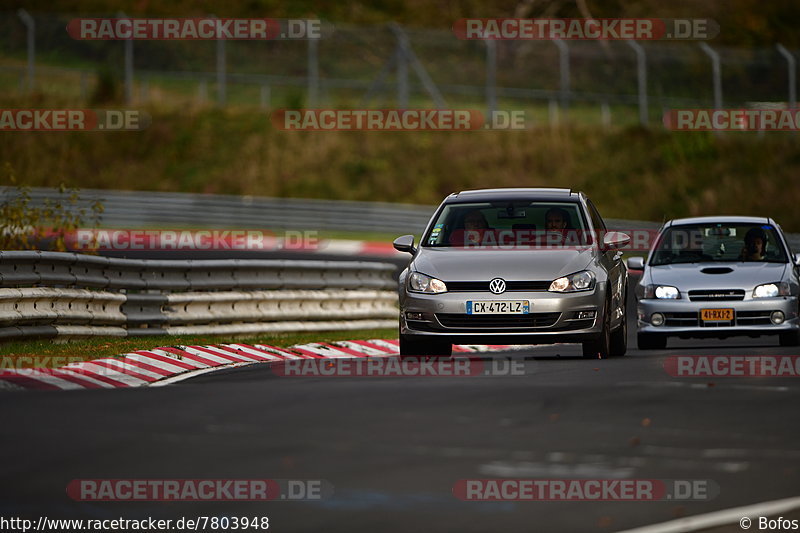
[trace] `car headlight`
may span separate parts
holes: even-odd
[[[790,295],[790,291],[788,283],[784,282],[774,283],[763,284],[755,287],[752,296],[754,298],[765,298],[782,296],[786,296]]]
[[[548,290],[552,292],[571,292],[592,290],[594,287],[596,278],[594,273],[591,271],[583,271],[563,277],[557,279],[552,282]]]
[[[644,297],[646,299],[650,299],[654,298],[659,299],[680,299],[680,292],[675,286],[651,285],[645,286]]]
[[[447,291],[446,284],[440,280],[423,274],[418,272],[412,272],[409,277],[408,285],[410,291],[415,292],[436,294],[434,293],[442,293]]]

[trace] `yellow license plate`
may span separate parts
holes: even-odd
[[[722,309],[701,309],[701,319],[704,321],[733,321],[734,317],[734,309],[730,308],[726,308]]]

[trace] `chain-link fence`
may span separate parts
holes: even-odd
[[[98,104],[117,100],[128,104],[254,106],[266,109],[284,107],[463,107],[483,109],[527,109],[534,120],[553,121],[565,118],[607,123],[658,123],[664,110],[677,107],[746,107],[794,105],[794,53],[780,46],[754,49],[725,48],[696,42],[552,41],[465,41],[448,31],[381,26],[336,25],[332,35],[322,40],[226,41],[86,41],[72,39],[65,30],[71,15],[29,15],[24,12],[0,13],[0,82],[6,95],[34,91],[72,103]],[[715,58],[719,60],[718,79],[713,68]]]

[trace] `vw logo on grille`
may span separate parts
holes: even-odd
[[[490,291],[495,294],[500,294],[506,291],[506,283],[503,279],[499,278],[495,278],[490,281],[489,286]]]

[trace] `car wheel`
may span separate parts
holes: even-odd
[[[623,306],[622,311],[622,320],[620,326],[611,334],[610,345],[610,356],[625,356],[627,349],[627,306]]]
[[[779,334],[779,338],[780,346],[796,346],[800,345],[800,335],[798,331],[788,332]]]
[[[610,305],[609,299],[607,299],[604,307],[603,316],[603,326],[600,334],[597,338],[582,344],[583,354],[583,358],[598,358],[605,359],[609,357],[611,352],[611,339],[612,335],[611,328]]]
[[[666,348],[667,340],[666,336],[649,333],[640,333],[637,334],[637,345],[640,350],[649,350],[664,349]]]
[[[451,357],[452,353],[452,343],[436,339],[417,339],[404,335],[400,335],[400,358],[432,357],[439,358]]]

